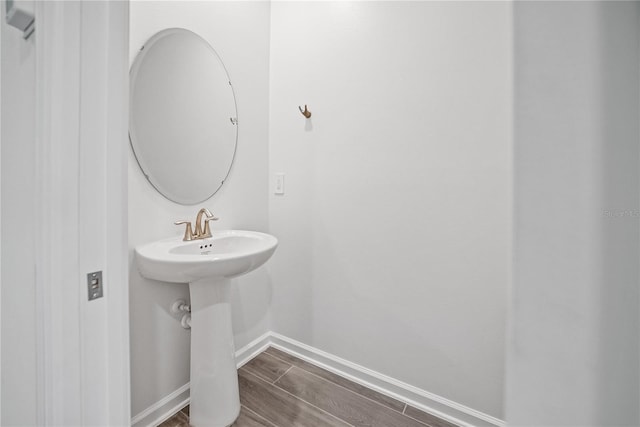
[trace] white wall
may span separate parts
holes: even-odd
[[[504,352],[510,230],[511,10],[508,2],[273,2],[271,23],[270,174],[286,173],[285,196],[270,195],[270,232],[279,238],[280,246],[270,263],[274,286],[272,317],[274,331],[490,415],[502,418]],[[312,116],[308,122],[298,111],[298,105],[308,104]]]
[[[639,4],[635,2],[516,2],[514,7],[515,39],[515,211],[514,284],[511,304],[506,413],[508,425],[539,426],[639,426],[638,282],[639,150]]]
[[[36,425],[36,318],[34,230],[35,218],[35,131],[35,54],[34,37],[27,41],[23,40],[21,31],[6,25],[3,1],[0,26],[1,52],[1,84],[2,90],[1,168],[1,217],[2,255],[1,264],[2,304],[1,335],[2,339],[1,372],[2,419],[0,425]]]
[[[130,58],[132,62],[143,43],[156,32],[164,28],[179,27],[190,29],[208,40],[223,60],[232,80],[237,99],[239,124],[238,151],[230,176],[221,190],[208,201],[196,206],[181,206],[165,200],[147,183],[131,154],[129,164],[129,243],[131,258],[130,285],[132,414],[136,415],[189,381],[189,355],[190,335],[169,312],[170,305],[177,298],[189,299],[188,285],[155,282],[141,278],[135,267],[132,250],[137,245],[173,235],[181,235],[183,231],[172,223],[179,219],[193,220],[199,208],[205,206],[221,218],[214,226],[221,229],[231,228],[267,231],[268,142],[269,2],[132,1],[130,7]],[[233,321],[237,349],[269,330],[268,311],[271,289],[269,277],[264,267],[236,280],[233,286]]]

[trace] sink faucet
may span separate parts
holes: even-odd
[[[211,236],[209,221],[214,221],[219,219],[214,217],[212,213],[206,208],[201,208],[196,217],[195,234],[194,238],[199,239],[203,239]],[[202,229],[202,223],[204,223],[204,232]],[[203,219],[203,215],[207,216]]]
[[[190,221],[182,220],[174,222],[177,225],[186,224],[185,233],[182,241],[187,241],[203,239],[212,236],[210,228],[209,221],[214,221],[219,219],[212,214],[207,208],[202,208],[198,213],[196,219],[195,230],[194,232]],[[203,223],[204,225],[204,231],[203,228]]]

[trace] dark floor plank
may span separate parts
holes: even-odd
[[[405,404],[395,399],[370,389],[340,376],[302,360],[270,346],[265,352],[284,361],[325,379],[375,401],[399,412],[403,412]]]
[[[239,371],[240,401],[242,405],[276,425],[285,427],[323,427],[348,426],[344,423],[326,413],[293,396],[252,374],[242,367]]]
[[[277,425],[245,406],[241,406],[241,412],[233,427],[343,426],[347,425],[314,407],[317,406],[357,426],[374,426],[447,427],[459,427],[454,424],[407,405],[405,411],[405,415],[398,419],[397,414],[390,416],[385,408],[379,408],[372,402],[362,404],[367,399],[360,399],[356,396],[354,406],[353,394],[335,385],[337,385],[374,400],[397,411],[402,411],[404,404],[394,399],[390,398],[274,348],[269,348],[243,367],[240,373],[241,401],[267,399],[254,405],[258,408],[274,405],[266,413],[281,421]],[[172,417],[164,422],[158,427],[189,427],[189,404]],[[296,386],[286,383],[296,376],[296,371],[286,375],[276,386],[268,384],[281,377],[292,365],[302,372],[305,381],[295,380]],[[346,406],[335,413],[320,405],[322,401],[334,407]],[[281,387],[293,394],[309,394],[298,399],[277,388]],[[314,383],[321,383],[323,392],[314,389]],[[272,414],[273,411],[280,411],[283,407],[285,414]],[[372,410],[366,405],[372,405],[376,410]],[[277,405],[284,399],[284,404]],[[385,412],[380,415],[379,410]]]
[[[276,427],[276,426],[253,412],[244,406],[241,406],[240,414],[232,426],[233,427]],[[178,413],[173,416],[171,420],[178,420],[183,423],[175,426],[176,427],[185,427],[189,426],[188,422],[189,410],[190,408],[188,404]],[[183,424],[185,419],[177,415],[181,412],[186,415],[187,424]],[[163,424],[162,427],[169,427]]]
[[[170,418],[159,425],[158,427],[189,427],[189,420],[187,416],[183,412],[179,411]]]
[[[396,411],[390,409],[355,393],[297,367],[294,367],[274,384],[305,401],[337,417],[354,426],[381,427],[424,427],[425,425]]]
[[[265,353],[261,353],[243,366],[244,369],[259,377],[272,383],[285,373],[292,365],[277,358]]]
[[[298,363],[302,361],[302,360],[298,358],[280,350],[273,347],[269,347],[263,352],[269,354],[295,366]]]
[[[245,407],[241,405],[241,410],[239,416],[236,421],[232,425],[232,427],[276,427],[272,423]]]
[[[411,406],[407,405],[405,412],[406,415],[422,422],[426,424],[431,427],[459,427],[456,425],[441,419],[435,416],[422,411],[415,408]]]

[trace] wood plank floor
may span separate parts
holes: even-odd
[[[270,347],[238,370],[240,392],[241,408],[240,416],[232,426],[236,427],[376,427],[457,427],[452,424],[404,403],[346,379],[274,348]],[[189,407],[187,406],[163,423],[159,427],[189,427]]]

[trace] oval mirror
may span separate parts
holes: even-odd
[[[136,57],[130,72],[130,119],[129,128],[130,142],[136,159],[144,175],[154,188],[169,200],[182,204],[191,205],[205,201],[217,192],[228,176],[234,159],[237,142],[237,113],[235,97],[229,76],[221,59],[207,41],[193,32],[183,29],[173,28],[158,32],[145,43]]]

